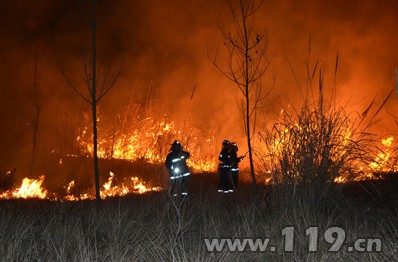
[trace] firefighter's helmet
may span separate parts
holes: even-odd
[[[183,148],[181,144],[178,140],[176,140],[171,144],[171,148],[170,151],[181,151]]]
[[[230,145],[230,141],[228,140],[224,140],[222,143],[223,147],[224,146]]]
[[[238,147],[236,143],[235,142],[231,142],[231,148],[232,150],[237,152],[238,151]]]

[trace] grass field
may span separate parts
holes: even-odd
[[[149,193],[141,195],[129,195],[122,198],[104,199],[101,208],[97,208],[95,201],[68,202],[56,202],[41,200],[5,200],[0,202],[0,261],[398,261],[398,206],[393,197],[397,192],[386,193],[397,187],[393,180],[385,185],[368,184],[342,185],[334,186],[328,195],[321,199],[313,198],[304,190],[288,188],[259,188],[256,194],[252,194],[250,188],[244,184],[233,194],[220,194],[216,192],[217,174],[201,174],[192,176],[190,183],[190,195],[185,199],[170,199],[166,191]],[[271,238],[270,242],[275,248],[274,253],[269,250],[252,252],[248,247],[243,251],[231,251],[225,247],[218,251],[208,252],[204,241],[205,238],[258,239]],[[323,239],[323,234],[333,226],[345,230],[345,241],[337,252],[328,251],[332,245]],[[381,252],[356,251],[350,252],[348,247],[353,247],[357,238],[370,239],[381,239]],[[307,228],[318,226],[317,252],[309,252],[309,237],[306,233]],[[284,252],[288,234],[283,230],[290,226],[295,228],[288,233],[294,235],[292,252]],[[337,237],[336,233],[332,237]]]

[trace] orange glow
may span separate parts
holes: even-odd
[[[102,199],[117,196],[123,196],[129,194],[142,194],[153,191],[160,191],[162,187],[151,187],[147,185],[137,177],[131,177],[128,184],[119,186],[112,185],[115,173],[111,172],[107,182],[102,185],[100,194]],[[43,188],[43,182],[46,177],[41,175],[39,179],[34,179],[24,178],[20,187],[9,190],[0,194],[0,198],[4,199],[21,198],[27,199],[30,198],[34,198],[54,200],[58,200],[57,197],[49,195],[47,190]],[[75,182],[71,181],[66,187],[67,195],[60,199],[67,201],[91,200],[95,200],[95,194],[89,192],[78,195],[71,194],[71,189],[75,186]]]
[[[393,145],[394,137],[388,137],[390,138],[382,139],[380,142],[383,147],[382,147],[376,157],[366,166],[358,166],[359,170],[362,171],[360,175],[352,179],[354,181],[373,180],[377,180],[381,178],[380,176],[376,175],[377,174],[393,172],[397,172],[398,168],[395,163],[392,162],[391,155],[391,146]],[[344,183],[350,181],[350,180],[343,176],[338,176],[333,182],[340,183]]]
[[[296,149],[299,156],[307,157],[303,154],[309,153],[305,149],[301,148],[301,143],[314,132],[317,132],[317,126],[312,126],[307,130],[303,130],[308,127],[302,127],[298,124],[293,124],[286,126],[282,124],[274,127],[274,133],[268,133],[262,137],[268,146],[260,149],[261,153],[260,159],[263,164],[264,180],[265,184],[275,183],[274,179],[279,179],[280,171],[292,179],[300,179],[302,174],[287,165],[291,161],[291,163],[296,163]],[[397,148],[394,144],[394,137],[382,138],[377,146],[378,142],[368,142],[368,145],[363,144],[362,146],[373,148],[368,150],[363,149],[363,160],[357,159],[354,164],[357,169],[354,176],[349,170],[344,173],[340,173],[332,180],[336,183],[344,183],[352,181],[374,180],[383,179],[386,175],[396,173],[398,169],[394,152],[397,152]],[[331,146],[326,155],[333,162],[345,161],[343,159],[347,158],[350,151],[347,147],[352,141],[353,132],[348,128],[342,128],[339,133],[334,134],[331,143],[324,146]],[[322,161],[323,156],[314,156],[313,161]],[[290,143],[298,143],[297,145],[289,144]],[[315,148],[313,148],[311,152],[315,152]],[[284,165],[280,166],[283,161]],[[260,145],[264,142],[260,141]],[[375,145],[370,143],[376,143]],[[304,164],[300,162],[297,163]]]
[[[134,161],[143,159],[149,163],[162,164],[169,148],[169,143],[163,141],[165,136],[170,140],[182,135],[180,131],[176,128],[174,122],[158,121],[151,121],[152,126],[147,125],[145,129],[134,129],[127,134],[114,139],[109,138],[100,140],[99,156],[103,158],[112,158]],[[0,198],[4,199],[21,198],[33,198],[68,201],[95,200],[95,193],[93,189],[80,193],[73,193],[76,183],[74,179],[64,186],[66,194],[60,197],[55,194],[49,194],[47,189],[43,187],[45,176],[43,175],[36,179],[24,178],[19,186],[0,194]],[[398,168],[393,161],[394,137],[380,139],[379,152],[368,165],[358,164],[359,175],[349,178],[344,173],[334,179],[334,183],[345,183],[351,181],[356,181],[376,179],[381,179],[375,174],[380,173],[396,172]],[[100,195],[102,199],[130,194],[140,194],[162,190],[162,187],[154,187],[143,182],[139,177],[131,176],[124,180],[115,182],[115,172],[109,172],[109,176],[100,188]],[[186,150],[192,152],[187,164],[196,171],[202,171],[217,172],[217,163],[213,153],[208,149],[218,150],[219,148],[214,148],[214,139],[199,140],[198,136],[191,136]],[[279,136],[274,136],[270,155],[280,156],[283,144],[290,141],[291,132],[303,131],[303,128],[297,124],[280,130]],[[332,156],[338,158],[346,153],[344,147],[352,137],[352,132],[348,129],[342,129],[343,134],[339,136],[342,146],[338,152],[331,152]],[[82,135],[77,137],[83,153],[87,155],[92,153],[92,145],[86,136],[88,128],[84,128]],[[266,170],[264,176],[264,182],[268,184],[273,183],[271,171]],[[58,165],[63,166],[64,162],[60,157]],[[295,175],[293,170],[288,170],[287,174]],[[159,150],[161,140],[164,148]],[[214,157],[202,158],[209,155]],[[109,148],[113,148],[111,154]]]
[[[45,176],[41,176],[37,179],[34,179],[24,178],[20,187],[4,192],[0,195],[0,198],[8,199],[15,198],[25,198],[23,199],[32,198],[38,198],[43,199],[47,198],[47,192],[43,187],[42,189],[42,184],[44,180]]]
[[[369,165],[370,171],[373,172],[393,172],[397,170],[397,167],[393,164],[391,162],[391,147],[393,143],[394,139],[393,137],[389,137],[389,138],[381,140],[381,144],[382,144],[384,148],[383,147],[381,151]]]
[[[159,164],[163,164],[171,142],[176,139],[181,139],[184,149],[191,153],[191,157],[187,161],[190,168],[196,171],[209,172],[213,172],[217,170],[217,163],[214,153],[210,151],[214,149],[213,144],[219,144],[212,139],[200,139],[200,133],[196,130],[189,130],[189,136],[185,139],[180,138],[185,136],[182,131],[177,129],[174,122],[163,119],[158,120],[148,117],[138,125],[128,128],[126,132],[122,134],[119,131],[117,135],[113,134],[107,137],[100,137],[98,143],[98,157],[106,159],[111,158],[131,161],[144,160],[150,163]],[[84,155],[92,155],[93,151],[92,137],[87,135],[87,126],[82,131],[81,135],[75,138],[81,147],[81,150]]]

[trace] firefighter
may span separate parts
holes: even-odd
[[[230,178],[231,157],[230,152],[230,141],[226,140],[225,139],[222,143],[222,149],[219,155],[219,160],[220,162],[218,166],[219,176],[220,181],[219,185],[218,192],[227,193],[233,192],[233,190]]]
[[[190,173],[186,161],[190,156],[190,153],[183,150],[183,147],[179,141],[175,140],[171,145],[170,152],[166,157],[165,166],[169,170],[170,176],[170,195],[177,196],[180,194],[183,196],[188,196],[187,187],[187,181],[190,175]]]
[[[245,156],[242,156],[238,157],[237,155],[238,147],[236,143],[234,142],[232,142],[230,148],[231,163],[231,167],[230,171],[232,180],[233,186],[235,189],[238,185],[239,166],[238,168],[238,166],[239,164]]]

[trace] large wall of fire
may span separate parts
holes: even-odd
[[[134,125],[156,133],[162,125],[172,125],[173,131],[160,142],[165,144],[162,155],[174,137],[199,141],[201,148],[197,153],[210,160],[218,152],[221,141],[225,138],[239,142],[242,153],[245,153],[243,121],[238,105],[241,98],[235,87],[216,70],[209,60],[207,54],[223,48],[223,40],[215,22],[217,13],[227,18],[228,14],[224,0],[165,1],[155,0],[121,1],[99,0],[97,18],[98,59],[101,77],[115,71],[123,63],[122,72],[115,86],[99,105],[99,131],[104,141],[116,133],[120,137],[134,134]],[[79,140],[89,129],[90,106],[76,95],[60,72],[61,67],[75,84],[84,92],[82,59],[89,50],[90,30],[90,1],[47,0],[37,1],[1,1],[0,7],[4,12],[0,19],[0,67],[1,91],[0,95],[1,145],[0,169],[9,170],[16,167],[27,176],[32,146],[33,125],[37,116],[36,104],[40,103],[40,113],[37,146],[38,154],[56,153],[61,155],[81,153]],[[319,60],[319,68],[324,70],[326,93],[335,81],[338,102],[354,112],[364,110],[374,97],[379,104],[395,85],[395,69],[398,65],[398,3],[394,0],[314,1],[270,0],[265,2],[256,15],[256,27],[266,32],[270,42],[269,51],[274,57],[264,79],[265,86],[273,86],[273,91],[267,107],[260,113],[259,124],[272,124],[281,109],[289,105],[298,106],[302,101],[302,93],[306,85],[306,63],[313,65]],[[390,99],[382,113],[383,120],[373,129],[381,135],[393,133],[397,127],[394,116],[398,116],[397,99]],[[340,59],[337,77],[333,73],[337,54]],[[35,81],[38,86],[35,94],[33,88]],[[37,70],[35,76],[35,57],[37,57]]]

